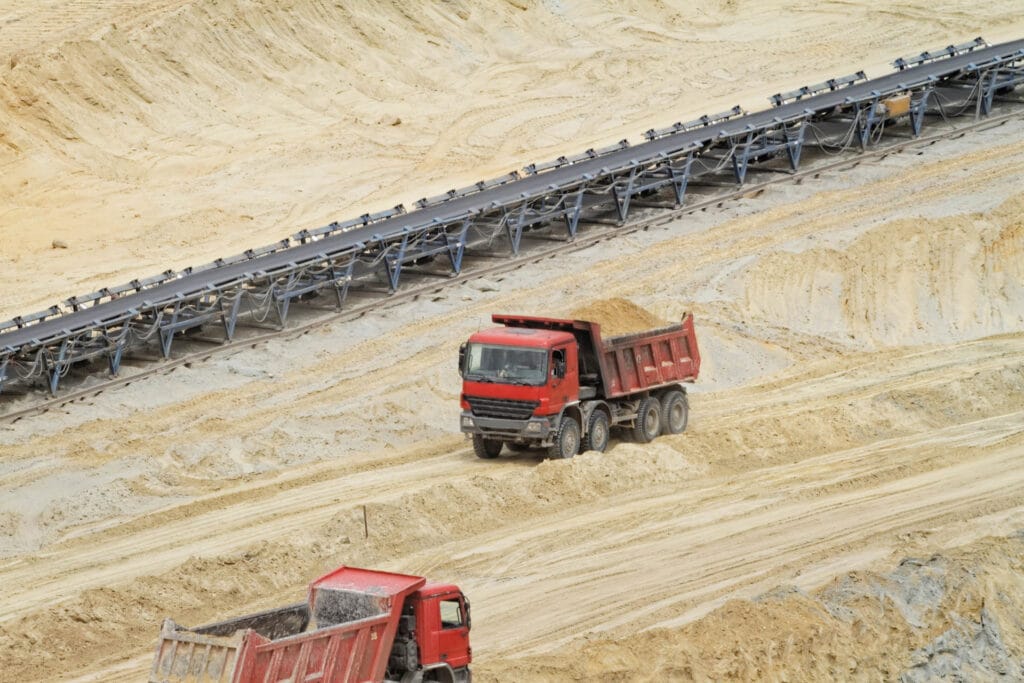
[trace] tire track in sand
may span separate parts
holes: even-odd
[[[476,644],[490,656],[507,657],[553,650],[584,632],[631,630],[690,622],[731,598],[751,597],[780,583],[794,583],[805,589],[813,588],[837,571],[887,557],[900,531],[946,524],[984,512],[1024,516],[1024,469],[1019,467],[1019,454],[1024,442],[1024,412],[1018,411],[929,433],[912,435],[784,466],[752,471],[737,479],[724,478],[704,486],[626,500],[615,499],[517,530],[507,529],[439,548],[433,555],[452,558],[442,563],[420,560],[423,569],[458,577],[477,605]],[[898,458],[911,463],[922,451],[951,448],[965,451],[965,461],[894,477],[869,488],[855,476],[873,460]],[[849,480],[851,487],[836,486],[836,478]],[[983,453],[969,458],[969,450],[976,447]],[[565,538],[581,539],[567,546]]]

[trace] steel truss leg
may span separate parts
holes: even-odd
[[[398,249],[398,253],[394,255],[390,255],[386,253],[387,246],[385,249],[385,254],[383,258],[383,263],[391,292],[396,291],[399,281],[401,273],[405,251],[407,247],[409,238],[408,231],[403,236],[403,238]]]
[[[733,142],[732,149],[732,159],[734,174],[736,178],[737,184],[742,185],[745,181],[745,176],[748,169],[750,149],[755,139],[755,131],[751,130],[748,134],[745,142],[738,145]],[[741,148],[742,152],[738,153]]]
[[[526,217],[529,204],[525,199],[515,219],[514,224],[507,219],[507,215],[505,220],[506,232],[509,239],[513,255],[518,255]]]
[[[337,310],[341,310],[346,299],[350,284],[352,280],[352,273],[357,259],[351,257],[345,268],[340,271],[333,263],[330,267],[333,286],[336,295],[337,303]],[[339,282],[343,283],[339,286]]]
[[[581,212],[585,186],[581,186],[576,196],[572,209],[567,211],[564,216],[567,230],[570,239],[574,239],[577,233],[579,220]]]
[[[802,150],[805,138],[806,128],[804,124],[797,125],[795,134],[790,130],[784,127],[783,129],[787,144],[787,152],[791,167],[795,173],[798,169]]]
[[[880,104],[880,97],[875,97],[867,106],[861,105],[856,119],[860,122],[862,113],[864,115],[863,122],[859,127],[859,141],[862,150],[866,150],[871,141],[871,137],[877,125],[884,120],[879,116]]]
[[[672,186],[675,197],[675,202],[677,206],[681,206],[684,202],[684,198],[690,176],[690,172],[693,160],[693,151],[688,155],[681,169],[674,166],[670,162],[668,166],[670,176],[672,180]]]
[[[984,73],[979,79],[980,113],[985,116],[990,115],[996,90],[998,89],[999,69],[993,69]],[[990,82],[986,88],[985,84],[986,76]]]
[[[221,310],[221,321],[224,328],[225,340],[230,341],[233,337],[237,323],[238,315],[242,299],[242,293],[240,289],[235,292],[235,296],[230,306],[225,311],[225,297],[222,295],[219,299],[219,303]]]
[[[125,340],[128,336],[123,334],[122,338],[115,342],[114,348],[108,352],[108,364],[111,375],[115,376],[118,374],[125,346]],[[104,330],[104,335],[108,334],[106,327]]]
[[[174,335],[174,327],[177,322],[180,313],[181,301],[175,303],[174,310],[172,314],[170,323],[166,326],[161,326],[159,332],[162,354],[165,359],[169,358]]]
[[[7,378],[7,368],[9,363],[10,357],[6,355],[0,363],[0,393],[2,393],[4,384]]]
[[[284,296],[279,296],[277,292],[279,288],[274,284],[271,288],[271,296],[273,300],[278,319],[279,326],[282,330],[285,326],[287,317],[292,297],[287,295],[296,279],[296,274],[291,272],[284,287],[279,289],[283,290]]]
[[[614,200],[620,223],[624,223],[627,217],[635,181],[640,170],[639,167],[634,167],[630,173],[625,189],[621,191],[617,188],[617,183],[613,183],[611,189],[611,193]]]
[[[978,72],[977,79],[973,87],[976,92],[974,94],[975,112],[974,116],[975,120],[979,120],[984,115],[985,101],[985,81],[988,72]]]
[[[919,98],[916,103],[912,101],[910,119],[913,137],[919,137],[922,131],[929,100],[934,91],[931,87],[922,91]]]
[[[452,239],[446,230],[443,234],[451,267],[454,274],[458,274],[461,270],[461,266],[465,248],[467,234],[472,222],[472,218],[467,218],[462,224],[454,244],[452,244]]]
[[[66,339],[62,343],[58,352],[56,361],[48,362],[50,366],[49,387],[51,395],[56,395],[63,367],[66,363],[66,356],[70,345],[70,341]]]

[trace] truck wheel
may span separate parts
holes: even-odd
[[[609,420],[607,415],[602,409],[596,409],[592,414],[589,420],[587,433],[584,450],[588,450],[600,452],[604,452],[607,447],[609,439]]]
[[[676,390],[668,393],[664,398],[663,402],[661,419],[663,432],[667,434],[678,434],[684,432],[687,426],[688,420],[688,403],[686,395],[681,391]]]
[[[564,459],[571,458],[579,451],[580,443],[580,429],[579,425],[575,419],[571,417],[564,417],[559,426],[554,443],[549,449],[548,453],[550,458],[555,459]]]
[[[479,435],[473,435],[472,439],[473,443],[473,449],[478,458],[485,459],[493,459],[498,457],[503,445],[503,441],[487,439]]]
[[[650,396],[641,401],[638,412],[634,422],[633,435],[634,440],[639,443],[649,443],[661,433],[661,407],[657,398]]]

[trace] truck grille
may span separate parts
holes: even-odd
[[[531,417],[534,411],[539,405],[539,401],[508,400],[466,396],[466,400],[470,404],[472,414],[476,416],[509,419],[525,420]]]

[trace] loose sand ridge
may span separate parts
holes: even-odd
[[[300,599],[307,579],[344,561],[458,582],[473,599],[476,670],[479,680],[850,679],[927,679],[957,667],[969,678],[1018,674],[1023,657],[1020,529],[1024,529],[1024,237],[1021,225],[1024,123],[1014,124],[759,196],[368,317],[181,370],[0,430],[0,660],[5,675],[25,681],[143,679],[162,617],[192,625]],[[690,3],[683,12],[661,2],[466,3],[324,3],[296,0],[276,9],[243,2],[55,2],[3,4],[0,16],[1,269],[12,295],[0,303],[0,319],[99,286],[232,253],[316,224],[504,172],[509,166],[580,149],[737,103],[759,106],[767,93],[980,33],[993,40],[1024,30],[1018,3],[911,2],[882,10],[870,3]],[[457,347],[493,311],[598,319],[608,335],[695,316],[704,361],[687,433],[642,446],[615,439],[610,452],[550,463],[528,454],[478,462],[458,432]]]
[[[501,679],[542,681],[583,680],[607,681],[718,680],[761,680],[776,676],[782,667],[791,681],[854,680],[878,678],[920,681],[949,679],[983,680],[1024,677],[1018,654],[1022,649],[1020,623],[1024,548],[1020,536],[1013,539],[984,539],[945,555],[904,559],[894,570],[882,575],[869,572],[852,572],[809,594],[795,587],[785,587],[752,601],[732,601],[697,622],[684,627],[637,632],[616,640],[603,637],[589,637],[567,651],[477,667],[479,675]]]

